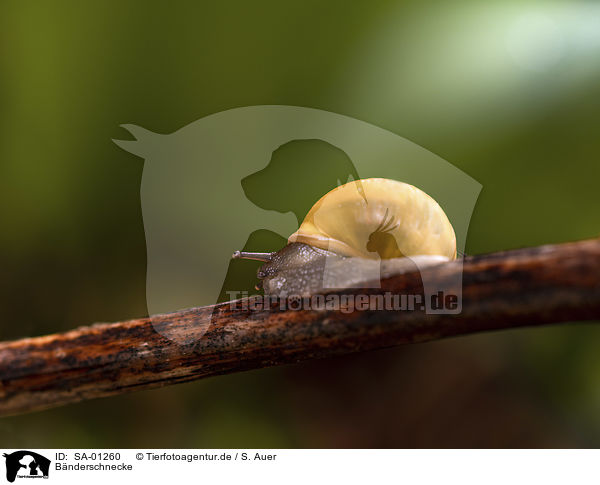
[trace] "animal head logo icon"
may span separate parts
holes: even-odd
[[[395,237],[390,233],[400,225],[399,223],[395,223],[395,216],[392,215],[388,220],[389,209],[386,209],[385,214],[380,224],[369,237],[366,247],[369,252],[377,252],[381,260],[400,257],[404,256],[398,247]]]
[[[28,478],[48,478],[50,465],[51,461],[38,453],[26,450],[21,450],[8,454],[4,453],[6,468],[6,477],[9,482],[14,482],[17,476],[25,476]]]

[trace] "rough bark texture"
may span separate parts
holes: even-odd
[[[383,310],[348,311],[318,310],[280,310],[276,307],[253,311],[243,306],[250,301],[243,300],[112,324],[100,324],[80,328],[64,333],[0,343],[0,415],[24,413],[87,399],[173,384],[216,375],[355,352],[490,330],[572,321],[600,320],[600,239],[565,244],[544,246],[466,258],[463,262],[454,262],[384,280],[380,289],[346,290],[344,294],[414,294],[424,296],[421,277],[436,281],[449,292],[459,290],[456,275],[462,271],[462,312],[458,314],[428,314],[419,307],[413,311]]]

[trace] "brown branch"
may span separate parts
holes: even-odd
[[[466,258],[463,270],[463,308],[460,314],[427,314],[423,311],[374,310],[349,312],[320,310],[282,311],[276,308],[260,311],[241,309],[244,300],[236,300],[234,309],[228,303],[112,324],[100,324],[59,334],[0,343],[0,415],[24,413],[83,400],[188,381],[204,377],[336,355],[489,330],[562,322],[600,319],[600,239],[525,249]],[[353,290],[345,293],[380,294],[387,291],[397,294],[424,294],[420,273],[411,273],[383,280],[381,289]],[[459,261],[424,270],[428,276],[452,290],[452,277],[462,269]]]

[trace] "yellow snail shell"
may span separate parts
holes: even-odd
[[[233,258],[255,259],[265,262],[257,272],[265,294],[281,296],[314,294],[334,288],[358,287],[372,280],[390,276],[456,259],[456,240],[454,231],[445,213],[433,198],[412,185],[389,179],[373,178],[353,181],[338,187],[325,194],[311,209],[298,230],[290,236],[285,247],[274,253],[235,252]]]
[[[303,243],[347,257],[353,256],[372,259],[387,259],[419,255],[434,255],[443,256],[451,260],[456,258],[456,240],[454,230],[445,213],[433,198],[414,186],[398,181],[381,178],[372,178],[353,181],[338,187],[325,194],[311,209],[298,230],[287,239],[289,243]]]

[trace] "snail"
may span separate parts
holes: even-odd
[[[231,257],[264,261],[257,274],[266,295],[277,296],[309,296],[328,289],[364,286],[366,282],[413,270],[456,259],[456,237],[450,221],[438,203],[423,191],[409,184],[385,178],[371,178],[352,181],[337,187],[325,194],[313,205],[297,231],[288,238],[288,244],[279,251],[271,253],[235,252]]]

